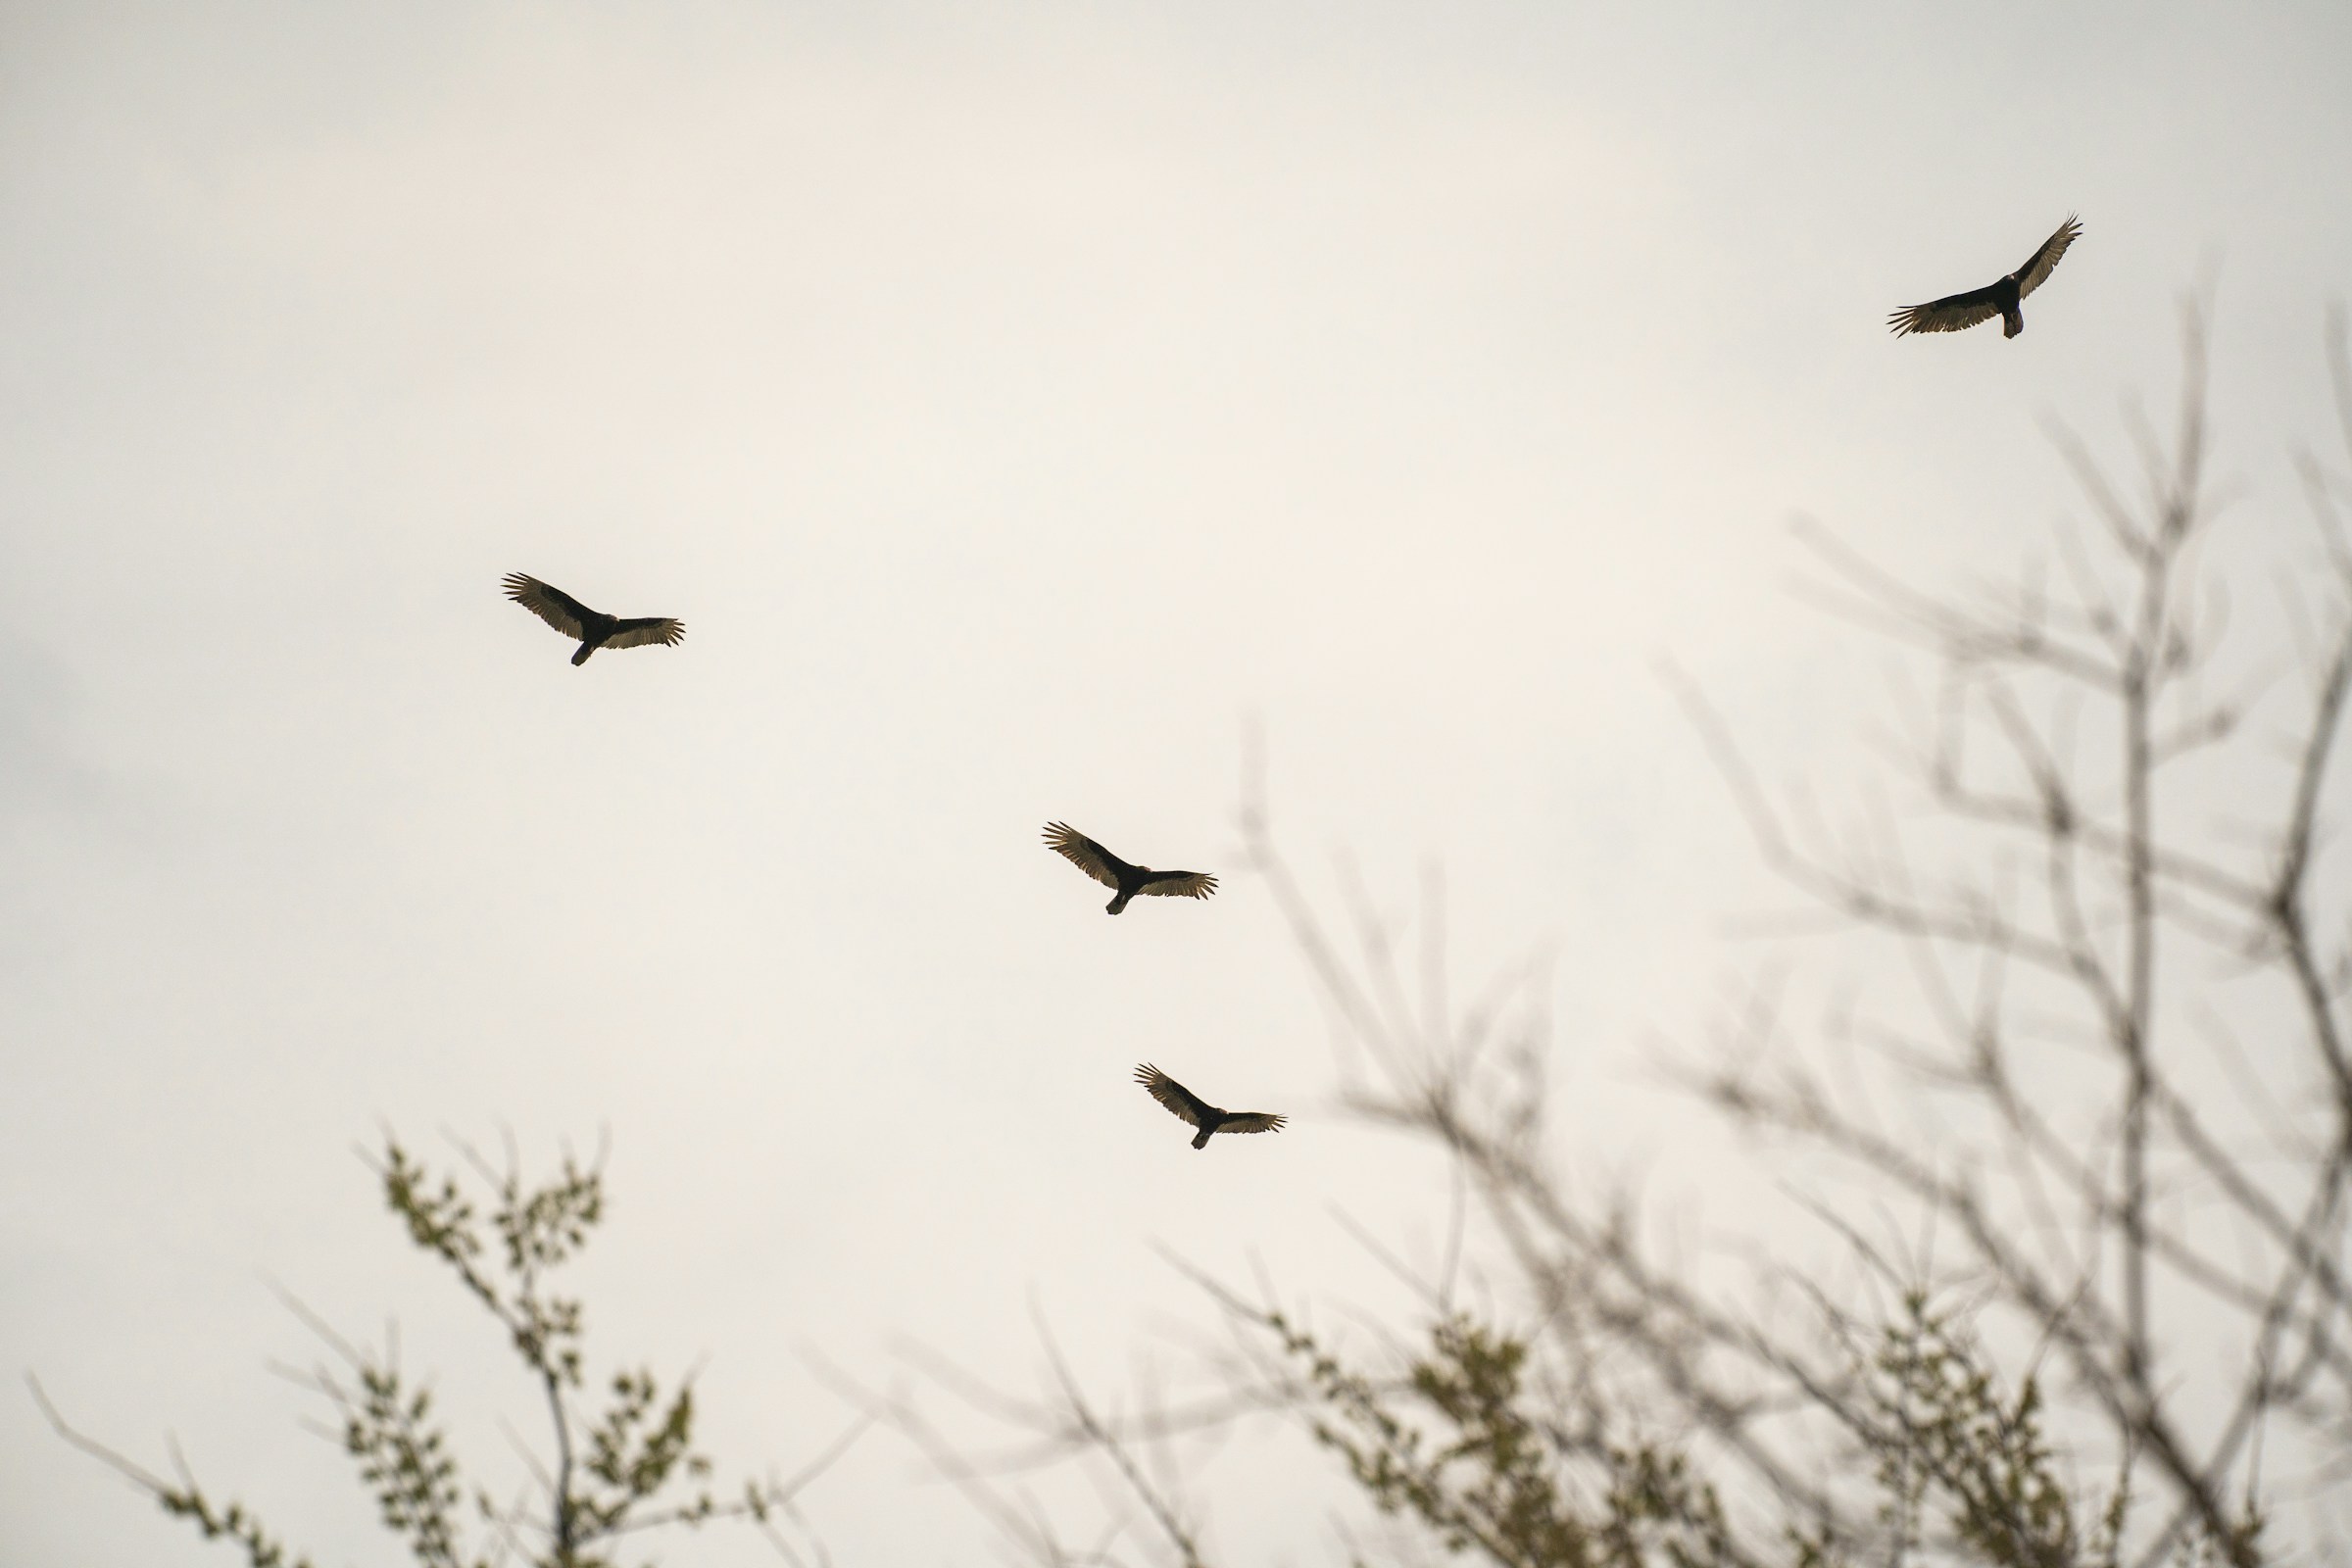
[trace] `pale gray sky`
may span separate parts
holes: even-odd
[[[1565,1079],[1602,1162],[1633,1101],[1646,1033],[1687,1028],[1759,882],[1731,808],[1648,666],[1670,653],[1707,684],[1774,770],[1836,769],[1856,739],[1850,635],[1790,601],[1788,516],[1808,512],[1925,580],[2006,569],[2071,503],[2044,417],[2111,437],[2119,396],[2170,399],[2182,292],[2217,276],[2216,401],[2224,466],[2284,519],[2290,444],[2326,428],[2322,316],[2352,278],[2352,9],[2308,6],[858,5],[0,5],[0,1362],[34,1370],[82,1426],[157,1462],[163,1434],[329,1563],[391,1560],[342,1464],[264,1363],[310,1353],[264,1272],[356,1334],[396,1312],[414,1364],[462,1389],[502,1364],[487,1330],[394,1232],[351,1149],[387,1124],[438,1158],[440,1128],[542,1159],[611,1129],[613,1216],[584,1269],[593,1346],[671,1370],[706,1357],[705,1434],[721,1457],[796,1464],[844,1419],[799,1352],[882,1380],[894,1336],[1026,1371],[1033,1299],[1105,1380],[1188,1298],[1152,1247],[1334,1300],[1384,1298],[1334,1203],[1414,1239],[1443,1213],[1427,1168],[1333,1116],[1325,1021],[1259,885],[1233,873],[1242,731],[1262,722],[1284,838],[1311,869],[1343,846],[1397,901],[1442,862],[1466,961],[1555,951]],[[0,1389],[0,1544],[26,1565],[221,1560],[44,1429],[14,1386]],[[976,1561],[982,1524],[875,1439],[808,1501],[842,1563]],[[2071,210],[2087,232],[2027,311],[2026,335],[1892,340],[1887,312],[2007,271]],[[683,648],[600,655],[583,669],[496,585],[522,569],[611,611],[683,616]],[[1037,842],[1062,816],[1135,858],[1227,873],[1215,900],[1101,913],[1103,896]],[[1235,1561],[1328,1560],[1289,1472],[1228,1473],[1213,1527]],[[1293,1128],[1196,1153],[1127,1076],[1147,1056],[1221,1102],[1291,1110]],[[677,1560],[768,1561],[759,1544],[710,1537]],[[1719,1155],[1675,1162],[1702,1192]]]

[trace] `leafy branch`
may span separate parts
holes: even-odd
[[[416,1247],[447,1263],[465,1289],[505,1330],[508,1343],[544,1394],[554,1456],[552,1469],[531,1458],[532,1482],[515,1503],[501,1503],[459,1458],[430,1387],[403,1373],[395,1332],[380,1348],[353,1345],[290,1296],[284,1302],[333,1355],[299,1379],[334,1410],[333,1437],[351,1458],[388,1532],[422,1568],[499,1568],[512,1554],[538,1568],[615,1568],[614,1544],[623,1535],[726,1520],[750,1523],[791,1563],[806,1561],[781,1527],[794,1524],[817,1563],[829,1559],[799,1518],[794,1499],[863,1433],[861,1421],[789,1481],[746,1479],[725,1494],[708,1485],[715,1467],[694,1445],[695,1390],[690,1376],[668,1390],[646,1368],[613,1373],[601,1405],[581,1409],[586,1389],[583,1304],[550,1287],[549,1276],[578,1256],[606,1210],[601,1163],[583,1166],[567,1153],[554,1177],[526,1187],[512,1154],[501,1171],[462,1145],[465,1163],[490,1192],[478,1197],[453,1173],[431,1171],[390,1137],[370,1159],[384,1200]],[[34,1398],[60,1437],[122,1474],[172,1515],[189,1519],[206,1538],[231,1540],[253,1568],[310,1568],[243,1503],[208,1494],[172,1443],[175,1480],[167,1480],[74,1430],[29,1377]]]

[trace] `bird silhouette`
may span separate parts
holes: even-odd
[[[1888,321],[1895,334],[1959,331],[1999,315],[2006,339],[2019,335],[2024,329],[2020,301],[2039,287],[2082,229],[2076,217],[2070,216],[2019,270],[1983,288],[1942,298],[1893,313]]]
[[[1176,1116],[1199,1130],[1190,1147],[1196,1150],[1204,1149],[1213,1133],[1252,1133],[1281,1130],[1289,1120],[1285,1115],[1262,1112],[1234,1112],[1210,1105],[1152,1064],[1139,1064],[1134,1076],[1159,1103]]]
[[[1205,900],[1215,891],[1216,879],[1213,875],[1178,870],[1156,870],[1127,862],[1067,824],[1054,821],[1045,828],[1045,843],[1097,881],[1115,890],[1115,895],[1105,907],[1112,916],[1121,912],[1134,896],[1180,896]]]
[[[591,610],[564,593],[526,574],[510,572],[501,582],[508,598],[523,606],[559,632],[582,643],[569,662],[575,666],[582,665],[598,648],[621,649],[656,644],[674,647],[684,636],[683,622],[671,617],[618,617]]]

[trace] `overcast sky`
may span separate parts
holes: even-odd
[[[1678,1126],[1642,1081],[1648,1041],[1689,1031],[1761,885],[1725,795],[1651,667],[1669,655],[1706,685],[1771,773],[1836,773],[1861,734],[1852,634],[1792,600],[1790,516],[1810,514],[1923,582],[2006,570],[2074,504],[2042,427],[2056,416],[2114,451],[2119,400],[2170,401],[2180,297],[2212,279],[2221,460],[2255,505],[2291,516],[2290,446],[2328,429],[2321,323],[2352,274],[2352,7],[2290,6],[890,5],[7,4],[0,9],[0,1545],[24,1565],[225,1560],[47,1432],[12,1378],[29,1367],[82,1426],[158,1466],[172,1430],[200,1469],[330,1563],[392,1561],[343,1462],[266,1365],[313,1354],[269,1278],[357,1336],[398,1317],[409,1362],[465,1392],[469,1451],[511,1475],[489,1409],[529,1410],[487,1327],[393,1229],[354,1150],[389,1126],[429,1158],[511,1130],[529,1165],[610,1134],[612,1215],[582,1271],[593,1351],[705,1373],[705,1437],[723,1462],[793,1467],[847,1418],[803,1356],[885,1383],[902,1337],[1027,1382],[1039,1309],[1106,1385],[1170,1322],[1208,1318],[1153,1248],[1325,1301],[1390,1299],[1336,1208],[1420,1249],[1444,1218],[1433,1168],[1336,1114],[1328,1023],[1234,829],[1247,727],[1264,733],[1277,830],[1321,890],[1337,851],[1396,908],[1442,865],[1465,986],[1523,951],[1549,951],[1575,1158],[1656,1159]],[[808,1498],[842,1563],[978,1561],[983,1524],[878,1437]],[[1886,314],[2011,270],[2071,211],[2086,229],[2011,342],[1993,330],[1895,341]],[[1278,1445],[1275,1471],[1211,1470],[1212,1538],[1235,1562],[1332,1561]],[[519,569],[612,612],[682,616],[684,645],[564,662],[569,648],[497,592]],[[1101,912],[1105,896],[1038,843],[1061,817],[1133,858],[1222,873],[1217,898]],[[1201,1152],[1127,1077],[1147,1057],[1220,1102],[1290,1111],[1290,1130]],[[771,1561],[759,1543],[710,1537],[672,1560]],[[1668,1163],[1702,1198],[1719,1157],[1695,1139]]]

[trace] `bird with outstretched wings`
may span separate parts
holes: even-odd
[[[1895,334],[1959,331],[1999,316],[2003,322],[2003,336],[2013,338],[2023,331],[2021,300],[2040,286],[2082,229],[2077,218],[2071,215],[2018,270],[1983,288],[1949,296],[1893,313],[1888,321]]]
[[[1134,1076],[1162,1106],[1199,1131],[1190,1146],[1197,1151],[1205,1148],[1213,1133],[1255,1133],[1281,1130],[1289,1121],[1286,1115],[1254,1111],[1235,1112],[1210,1105],[1151,1063],[1139,1064]]]
[[[1045,827],[1045,843],[1100,883],[1115,890],[1115,895],[1105,907],[1108,913],[1118,915],[1137,895],[1205,899],[1214,892],[1217,884],[1214,875],[1179,870],[1156,870],[1127,862],[1067,824],[1056,821]]]
[[[649,645],[675,646],[685,635],[682,620],[659,616],[618,617],[591,610],[567,594],[527,575],[517,572],[509,574],[501,581],[508,598],[523,606],[559,632],[581,643],[569,662],[575,666],[583,664],[598,648],[622,649]]]

